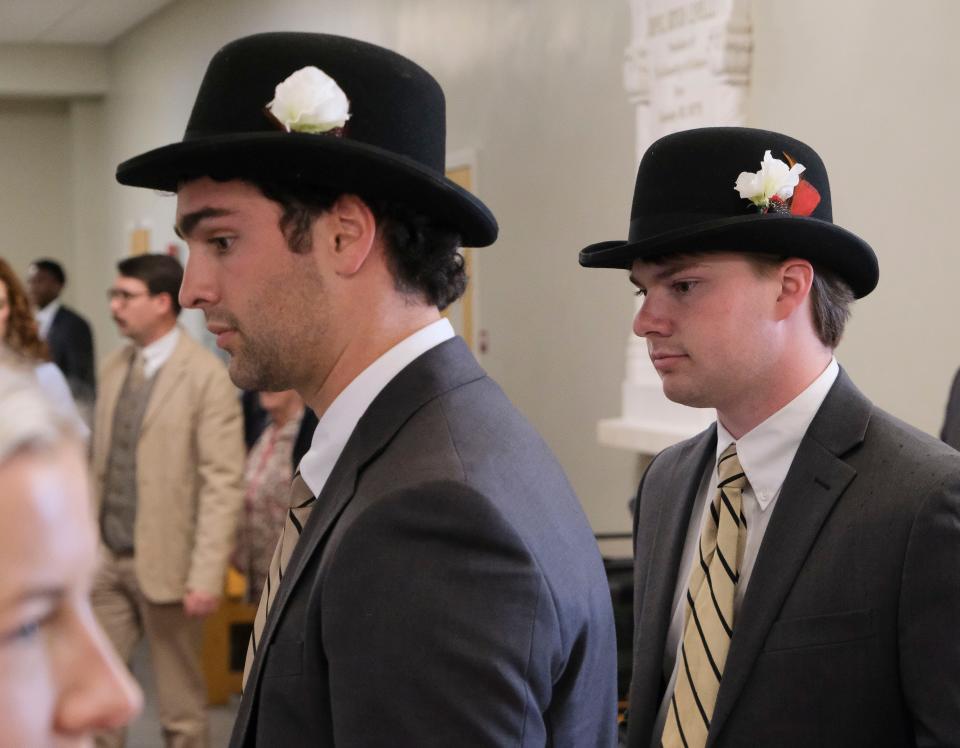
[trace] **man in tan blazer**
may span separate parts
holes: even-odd
[[[242,496],[243,441],[241,411],[236,393],[221,362],[176,325],[180,308],[177,298],[183,271],[175,258],[145,254],[118,262],[119,274],[108,294],[114,322],[131,343],[110,355],[101,368],[93,444],[93,472],[103,559],[93,590],[94,610],[121,655],[127,662],[140,637],[148,638],[156,680],[159,714],[168,746],[206,746],[206,691],[200,664],[202,619],[217,608]],[[122,731],[99,736],[99,746],[123,745]]]

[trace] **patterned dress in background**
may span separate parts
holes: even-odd
[[[292,477],[292,451],[303,416],[302,412],[278,429],[273,423],[268,424],[249,452],[246,463],[244,505],[237,530],[237,544],[232,559],[234,565],[247,579],[246,600],[255,605],[259,602],[271,559],[284,522]]]

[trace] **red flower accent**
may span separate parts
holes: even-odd
[[[803,217],[810,216],[816,208],[821,200],[820,194],[816,188],[806,180],[801,179],[799,183],[795,188],[790,205],[790,211],[791,215]]]

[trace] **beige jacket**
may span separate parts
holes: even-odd
[[[155,603],[179,601],[187,589],[220,595],[243,495],[242,482],[244,455],[241,410],[237,393],[220,361],[183,331],[172,355],[158,373],[143,420],[137,451],[138,506],[134,533],[136,570],[143,594]],[[109,355],[100,370],[93,439],[92,468],[97,516],[109,454],[114,410],[134,348],[129,345]]]

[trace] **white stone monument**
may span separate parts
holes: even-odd
[[[750,0],[630,0],[633,23],[633,39],[626,51],[624,83],[635,109],[636,162],[653,141],[671,132],[704,126],[741,125],[745,122],[751,51]],[[601,421],[598,425],[598,439],[603,443],[651,455],[704,429],[716,418],[713,410],[689,408],[669,401],[662,393],[659,377],[648,357],[645,342],[631,335],[627,344],[626,373],[622,388],[622,416]]]

